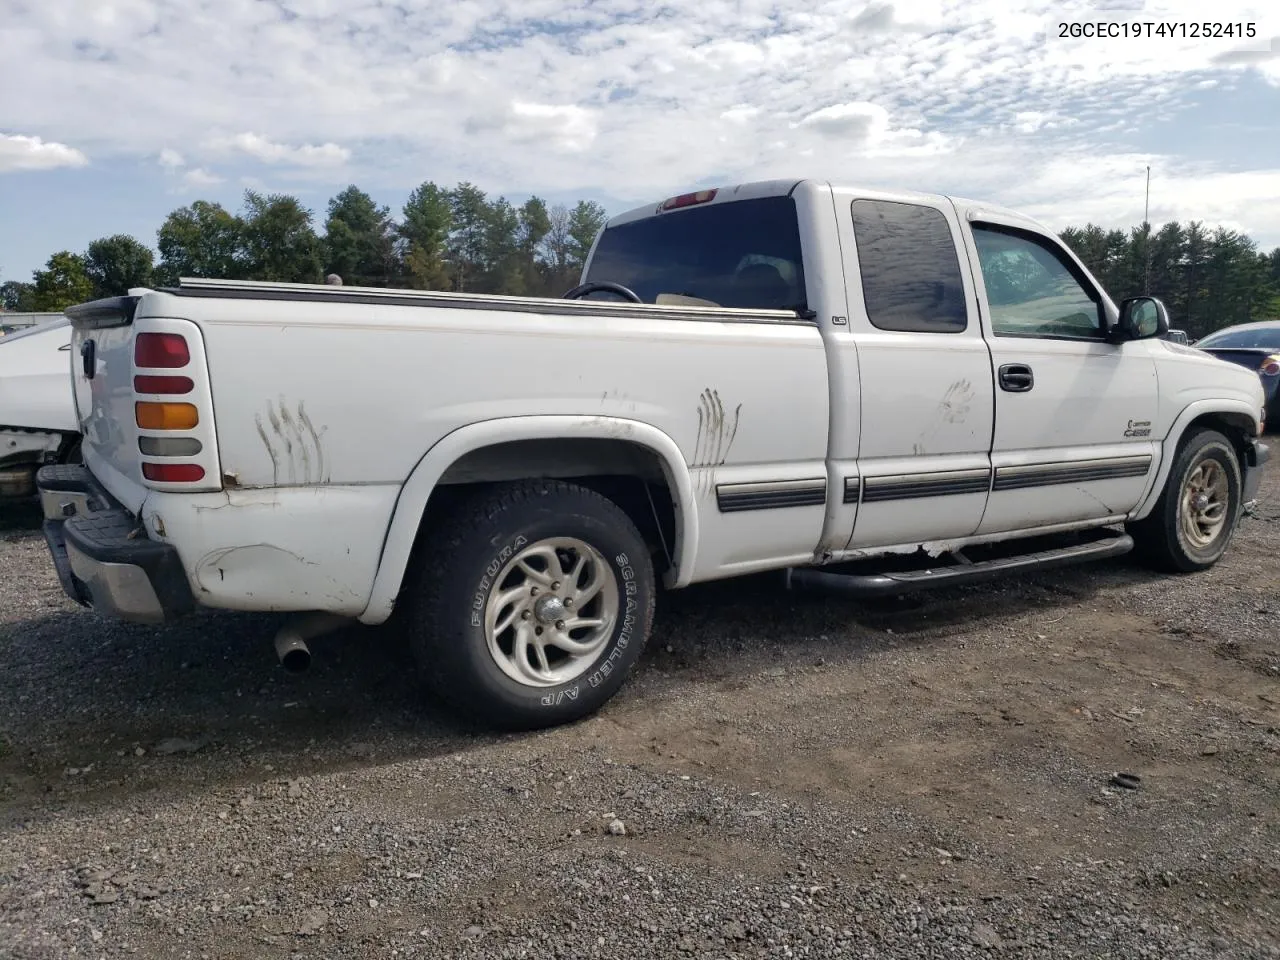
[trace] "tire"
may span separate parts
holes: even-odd
[[[1179,447],[1164,488],[1149,516],[1129,527],[1139,552],[1154,566],[1162,571],[1189,573],[1206,569],[1217,563],[1227,549],[1242,512],[1242,473],[1238,453],[1228,438],[1214,429],[1198,429],[1188,435]],[[1207,501],[1199,499],[1201,487]]]
[[[611,501],[591,490],[560,481],[541,480],[496,485],[461,502],[440,525],[426,533],[405,595],[405,626],[414,657],[428,691],[471,720],[499,729],[528,730],[568,723],[595,712],[617,692],[641,654],[652,624],[656,591],[649,549],[629,517]],[[579,571],[576,583],[569,580],[575,567]]]

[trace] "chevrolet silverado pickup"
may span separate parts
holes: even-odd
[[[337,622],[403,623],[429,692],[495,726],[526,729],[569,721],[598,709],[618,691],[650,633],[657,589],[775,570],[796,590],[828,589],[868,597],[1140,551],[1160,570],[1191,573],[1219,561],[1254,496],[1265,459],[1263,393],[1255,373],[1168,340],[1165,307],[1146,296],[1115,304],[1071,251],[1040,223],[997,206],[940,196],[790,179],[688,193],[613,217],[596,238],[578,285],[561,299],[197,279],[73,307],[73,378],[85,463],[43,468],[38,479],[51,555],[66,594],[88,607],[132,621],[161,622],[205,608],[296,613],[276,638],[281,660],[305,661],[305,640]]]

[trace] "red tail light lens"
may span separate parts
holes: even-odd
[[[182,368],[190,362],[190,353],[185,338],[179,334],[159,333],[143,333],[138,335],[135,341],[134,362],[136,366],[146,368]]]
[[[190,378],[181,376],[167,376],[139,375],[134,377],[134,389],[136,393],[145,394],[183,394],[191,392],[194,386],[193,382]]]
[[[205,475],[205,469],[197,464],[166,464],[143,462],[142,467],[143,476],[148,480],[156,482],[175,483],[184,483],[197,482],[203,479]]]
[[[1272,355],[1265,359],[1260,369],[1261,374],[1267,376],[1275,376],[1280,375],[1280,355]]]

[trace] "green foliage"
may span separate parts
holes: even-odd
[[[1184,330],[1195,340],[1221,327],[1265,319],[1280,319],[1280,248],[1265,255],[1248,236],[1221,227],[1210,230],[1198,221],[1186,223],[1171,222],[1153,232],[1145,225],[1127,231],[1109,230],[1092,224],[1062,231],[1062,239],[1081,259],[1115,301],[1145,293],[1160,298],[1169,310],[1171,325]]]
[[[248,276],[256,280],[303,283],[317,283],[322,280],[325,246],[312,227],[312,214],[294,197],[281,194],[261,195],[253,191],[246,191],[244,199],[245,212],[242,219],[242,249],[241,258]]]
[[[80,255],[67,251],[60,251],[50,257],[44,270],[34,271],[34,289],[32,301],[35,311],[61,311],[71,306],[93,300],[93,284],[86,272],[85,259]]]
[[[86,272],[93,285],[94,298],[125,295],[130,288],[152,286],[153,255],[150,249],[129,235],[118,234],[109,237],[101,238],[90,243],[84,257]]]
[[[370,196],[352,185],[330,199],[326,224],[326,242],[328,271],[337,273],[347,285],[368,286],[390,286],[398,281],[400,271],[396,255],[395,229],[388,207],[379,207]]]
[[[180,208],[172,212],[158,231],[158,246],[162,260],[157,271],[161,284],[173,285],[183,276],[224,279],[243,279],[249,276],[242,250],[245,225],[241,218],[230,213],[217,203],[196,201],[189,206]]]
[[[403,220],[397,231],[402,245],[401,249],[408,286],[416,289],[441,290],[450,289],[450,272],[448,260],[448,241],[453,225],[450,192],[427,180],[413,191],[403,209]]]
[[[17,312],[31,312],[35,311],[34,300],[35,289],[33,284],[16,281],[5,281],[0,287],[0,309]]]

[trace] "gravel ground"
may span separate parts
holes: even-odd
[[[661,598],[656,636],[628,687],[601,714],[569,728],[503,737],[463,729],[418,698],[404,650],[388,631],[350,630],[313,642],[314,669],[302,678],[282,674],[269,642],[279,618],[218,615],[161,630],[104,621],[63,599],[30,510],[0,516],[0,652],[0,955],[8,957],[905,957],[1280,957],[1280,556],[1280,469],[1269,473],[1259,516],[1245,522],[1226,561],[1198,577],[1160,578],[1125,560],[874,605],[786,595],[772,577],[706,585]]]

